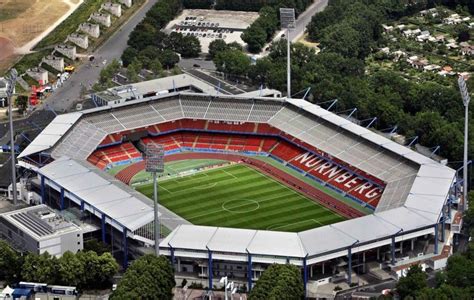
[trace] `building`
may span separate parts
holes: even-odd
[[[348,183],[370,180],[359,189],[376,191],[375,181],[384,183],[383,193],[379,188],[380,199],[371,214],[300,232],[257,230],[194,225],[161,206],[162,223],[173,231],[159,243],[160,253],[169,257],[179,274],[204,280],[208,288],[218,284],[218,277],[227,275],[246,284],[249,290],[270,263],[290,263],[300,267],[308,295],[319,284],[342,281],[352,284],[357,273],[386,271],[395,274],[407,269],[411,263],[419,263],[431,268],[442,268],[443,264],[437,261],[447,258],[443,250],[452,243],[451,219],[460,201],[460,183],[454,170],[330,111],[301,99],[275,98],[266,97],[194,93],[175,91],[172,85],[154,88],[152,97],[136,97],[136,100],[58,116],[19,156],[19,165],[35,174],[43,204],[58,205],[49,194],[54,192],[62,209],[69,205],[91,214],[102,224],[102,238],[105,242],[112,231],[121,238],[125,267],[131,250],[141,247],[153,246],[153,210],[152,203],[130,187],[98,168],[89,158],[105,140],[109,143],[137,142],[154,132],[161,134],[183,130],[196,132],[212,130],[225,134],[246,130],[245,134],[257,134],[258,127],[264,128],[260,134],[271,132],[286,141],[294,141],[297,136],[301,147],[293,157],[282,159],[273,154],[268,155],[311,179],[330,187],[331,182],[318,180],[312,173],[317,161],[326,160],[318,169],[334,166],[358,177],[344,185],[334,186],[335,192],[350,194],[353,187]],[[38,161],[39,154],[48,155],[55,161],[48,163]],[[189,148],[167,150],[166,155],[182,151],[200,151]],[[354,202],[370,206],[353,197]],[[115,141],[114,136],[122,137]]]
[[[186,74],[182,74],[132,84],[111,88],[105,91],[97,93],[92,95],[92,99],[100,106],[120,104],[133,100],[146,99],[154,99],[162,95],[175,92],[191,92],[209,94],[217,94],[223,91],[219,91],[219,87],[200,80],[193,76]],[[266,97],[281,97],[281,92],[271,89],[261,89],[263,90],[252,92],[255,96]]]
[[[81,229],[76,225],[67,221],[52,209],[45,205],[40,205],[0,214],[0,236],[11,243],[12,246],[21,251],[28,251],[39,254],[46,252],[54,256],[60,256],[67,251],[76,252],[83,249],[83,241]]]

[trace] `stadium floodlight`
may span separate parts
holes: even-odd
[[[161,235],[158,214],[158,201],[157,178],[157,173],[163,173],[164,169],[164,149],[162,145],[153,143],[149,143],[146,147],[145,156],[145,167],[146,171],[153,174],[154,200],[154,220],[155,226],[154,230],[155,244],[155,253],[158,257],[159,253],[159,239]]]
[[[291,99],[291,61],[290,56],[291,49],[290,44],[291,46],[290,35],[290,28],[295,28],[295,12],[294,8],[280,8],[280,20],[281,28],[287,30],[287,37],[286,35],[287,41],[287,97]]]
[[[466,84],[465,79],[461,74],[458,79],[458,84],[462,98],[465,109],[465,117],[464,140],[464,146],[463,169],[463,210],[466,211],[468,207],[467,199],[468,191],[468,174],[467,170],[468,152],[468,116],[470,97]]]
[[[11,171],[13,203],[16,207],[17,203],[17,197],[16,174],[16,170],[15,147],[14,133],[13,122],[13,117],[12,100],[15,89],[16,82],[18,74],[16,69],[12,68],[10,72],[6,79],[8,84],[6,93],[7,93],[8,108],[9,122],[10,138],[11,156]]]

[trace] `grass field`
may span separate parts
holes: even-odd
[[[312,200],[251,168],[244,165],[237,164],[197,173],[193,175],[165,180],[159,183],[160,203],[184,218],[196,225],[203,225],[296,232],[345,220],[343,217],[323,207]],[[135,188],[150,197],[153,191],[153,187],[150,183]]]
[[[168,174],[173,175],[190,170],[197,169],[220,164],[226,163],[226,161],[222,160],[197,159],[196,159],[189,159],[191,160],[177,161],[169,162],[165,164],[164,174]],[[145,171],[141,171],[134,176],[131,181],[131,185],[137,182],[141,182],[146,181],[152,179],[151,174]]]

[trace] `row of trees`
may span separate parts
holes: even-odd
[[[64,253],[59,259],[46,253],[39,255],[32,253],[21,255],[10,247],[6,242],[0,240],[0,279],[12,283],[21,281],[38,282],[50,284],[75,286],[81,289],[89,289],[104,288],[110,286],[112,278],[118,271],[118,265],[110,253],[107,252],[100,255],[93,251],[82,251],[75,254],[68,252]]]
[[[242,40],[247,43],[249,51],[253,53],[257,53],[261,51],[267,41],[271,40],[271,39],[278,27],[279,22],[277,12],[275,8],[269,6],[265,6],[259,11],[259,15],[258,19],[247,28],[243,32],[241,36]]]

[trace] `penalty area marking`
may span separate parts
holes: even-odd
[[[232,213],[247,213],[255,211],[259,209],[260,205],[257,201],[253,200],[245,199],[236,199],[232,200],[229,200],[223,203],[221,208],[225,211]],[[228,207],[230,203],[234,202],[238,202],[239,201],[243,201],[246,203],[229,208],[225,206],[227,205]],[[237,208],[245,206],[250,204],[249,203],[253,205],[255,207],[251,207],[248,209],[242,209],[240,210]]]

